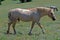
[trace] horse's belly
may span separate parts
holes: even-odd
[[[21,16],[20,20],[23,21],[27,21],[25,22],[30,21],[31,21],[31,17],[29,16]]]
[[[22,18],[21,21],[25,21],[26,22],[31,21],[31,19],[28,19]]]
[[[21,21],[28,22],[32,20],[24,20],[22,19]]]

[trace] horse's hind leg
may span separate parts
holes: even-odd
[[[13,22],[9,22],[8,25],[7,35],[8,34],[9,34],[10,27],[12,23]]]
[[[12,24],[13,30],[14,30],[14,34],[16,34],[15,25],[16,25],[16,21],[15,20]]]

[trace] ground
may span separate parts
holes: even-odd
[[[6,0],[2,2],[2,5],[0,5],[0,40],[60,40],[60,0],[32,0],[32,2],[24,3],[19,3],[19,1],[17,0],[16,1],[10,0]],[[59,11],[57,12],[55,12],[56,17],[56,21],[52,21],[48,16],[46,16],[42,18],[41,19],[40,21],[43,26],[43,28],[44,28],[46,33],[44,34],[42,34],[41,30],[36,23],[33,29],[32,33],[33,34],[29,36],[28,33],[30,29],[31,23],[32,22],[24,22],[20,21],[22,22],[17,22],[15,29],[16,29],[17,33],[15,36],[13,33],[13,30],[11,26],[10,32],[13,34],[11,34],[7,35],[6,33],[7,29],[8,19],[8,12],[10,9],[17,8],[31,8],[36,7],[47,6],[45,7],[49,6],[53,6],[52,5],[57,7]]]

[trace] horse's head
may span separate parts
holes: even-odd
[[[51,8],[50,13],[48,13],[48,16],[54,20],[56,20],[56,18],[54,12],[54,11],[58,11],[57,7],[55,6],[52,6],[48,8]]]
[[[42,17],[46,15],[48,15],[52,20],[56,20],[56,17],[54,13],[56,9],[56,11],[58,11],[57,7],[52,6],[50,7],[39,7],[37,8],[38,12],[39,14],[40,12],[40,17]]]
[[[56,17],[53,10],[54,9],[50,10],[50,13],[49,11],[48,15],[54,22],[56,19]]]

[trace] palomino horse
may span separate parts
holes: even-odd
[[[55,11],[54,10],[58,11],[59,10],[55,7],[35,7],[37,8],[25,9],[18,8],[14,9],[11,9],[8,14],[9,21],[8,26],[7,34],[9,34],[9,32],[11,24],[12,24],[13,30],[14,30],[14,34],[16,34],[15,28],[16,22],[21,20],[22,21],[27,22],[31,21],[32,23],[31,28],[29,32],[30,35],[33,28],[35,23],[37,23],[40,28],[41,28],[43,33],[44,33],[44,31],[41,24],[40,25],[39,21],[41,18],[42,17],[48,15],[48,18],[49,16],[52,20],[56,20],[56,18],[54,14]]]

